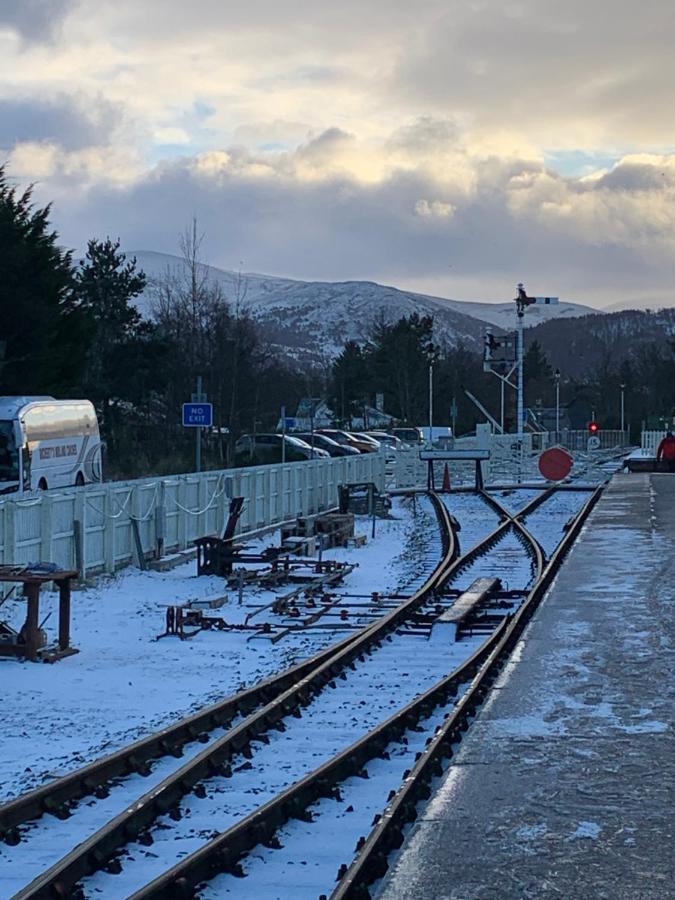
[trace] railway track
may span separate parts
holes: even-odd
[[[15,896],[20,897],[76,896],[84,880],[85,890],[111,896],[191,896],[195,886],[225,870],[238,874],[243,856],[260,843],[276,844],[275,832],[287,821],[308,816],[307,808],[322,797],[337,795],[344,780],[359,775],[368,760],[392,754],[385,749],[396,735],[417,734],[420,720],[441,711],[443,723],[463,709],[473,709],[480,695],[469,686],[489,664],[493,668],[492,656],[534,602],[560,557],[554,555],[547,565],[543,549],[520,520],[535,516],[539,506],[552,500],[555,490],[534,495],[517,515],[488,494],[472,499],[491,508],[499,523],[461,555],[449,508],[436,495],[431,498],[443,535],[441,561],[431,572],[420,572],[422,582],[407,601],[375,622],[297,666],[137,744],[0,808],[0,827],[11,844],[18,835],[18,826],[46,810],[65,818],[72,802],[94,792],[103,795],[111,778],[140,770],[161,753],[176,752],[207,728],[227,729],[188,761],[71,850]],[[478,561],[514,555],[514,542],[528,559],[527,587],[515,592],[526,598],[511,615],[502,615],[486,641],[474,639],[466,658],[453,660],[446,647],[426,648],[422,659],[416,647],[405,663],[414,672],[405,685],[400,683],[401,647],[413,639],[405,629],[438,615],[445,595],[452,601]],[[298,723],[315,716],[302,764],[270,781],[265,790],[252,790],[251,771],[281,769],[282,753],[296,754],[289,733],[298,732]],[[329,732],[346,707],[356,707],[355,696],[379,703],[380,720],[365,718],[327,743],[322,755],[313,751],[311,734]],[[168,822],[191,821],[190,838],[174,841],[173,856],[187,854],[181,863],[162,872],[162,853],[142,849],[160,841]],[[229,794],[235,798],[231,825],[213,836],[213,823],[224,821],[218,811]],[[155,859],[160,874],[146,886]],[[131,886],[134,868],[141,885]],[[459,702],[454,699],[466,688]]]
[[[49,814],[66,821],[77,802],[91,796],[102,800],[107,794],[111,782],[136,774],[147,777],[152,766],[162,759],[182,757],[189,743],[207,743],[212,734],[228,727],[236,720],[241,720],[255,709],[265,705],[356,638],[358,634],[350,633],[344,640],[334,643],[303,661],[202,709],[191,715],[183,716],[170,726],[141,739],[0,805],[0,840],[13,847],[21,841],[21,827]],[[414,557],[414,570],[404,586],[405,591],[411,595],[421,586],[439,565],[445,552],[447,539],[439,528],[435,538],[425,546],[425,542],[418,537]]]

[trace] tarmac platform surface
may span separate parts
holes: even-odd
[[[618,474],[608,486],[485,705],[479,713],[378,891],[378,900],[479,900],[552,897],[568,900],[658,900],[675,897],[675,711],[675,474]]]

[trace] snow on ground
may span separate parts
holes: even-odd
[[[654,451],[648,448],[636,447],[631,450],[625,457],[627,459],[643,458],[648,459],[654,459],[655,455]]]
[[[161,816],[152,831],[154,842],[151,848],[132,842],[127,845],[123,858],[123,873],[113,875],[101,870],[82,882],[86,897],[100,896],[117,900],[130,896],[185,856],[201,847],[216,832],[222,833],[286,788],[328,761],[437,682],[478,649],[484,638],[475,636],[454,644],[407,635],[395,635],[346,675],[346,680],[336,679],[334,688],[318,693],[303,710],[301,719],[290,715],[284,719],[285,732],[271,731],[266,734],[267,743],[253,741],[251,758],[241,755],[232,761],[232,775],[211,777],[205,783],[206,797],[188,795],[180,802],[181,818],[177,823]],[[379,796],[382,810],[389,790],[400,785],[400,772],[396,770]],[[335,850],[335,836],[330,824],[317,841]],[[401,772],[414,762],[414,753],[408,753]],[[362,834],[372,819],[371,812],[365,821],[359,816]],[[329,891],[333,879],[329,877],[324,883],[325,892]],[[442,714],[437,711],[435,721],[442,722]],[[358,834],[347,842],[353,847]]]
[[[452,883],[452,897],[672,898],[675,870],[672,843],[673,784],[675,780],[673,731],[675,647],[673,640],[675,481],[671,475],[617,475],[593,512],[569,556],[453,760],[438,791],[418,819],[414,831],[376,895],[384,900],[443,896]]]
[[[458,540],[461,554],[465,553],[481,541],[499,525],[499,517],[490,505],[479,495],[470,493],[443,494],[443,501],[451,514],[458,522],[460,526]]]
[[[246,632],[203,632],[187,642],[173,637],[155,640],[164,629],[165,606],[199,598],[229,597],[222,609],[213,612],[231,622],[241,622],[249,609],[237,606],[237,590],[229,590],[220,577],[196,577],[196,562],[187,563],[169,572],[140,571],[131,567],[113,577],[100,578],[95,587],[72,593],[72,642],[81,652],[51,665],[0,659],[3,705],[3,728],[0,737],[0,800],[7,799],[162,727],[176,719],[309,656],[343,635],[327,629],[300,635],[290,635],[274,645],[265,640],[248,641]],[[403,500],[394,501],[394,519],[377,521],[375,538],[370,540],[370,520],[357,520],[356,532],[369,534],[365,548],[326,550],[324,558],[357,562],[359,567],[345,580],[343,589],[352,593],[394,592],[406,578],[409,562],[403,550],[416,525]],[[53,613],[45,626],[52,634],[57,622],[57,594],[42,591],[41,616]],[[26,613],[22,600],[8,600],[2,608],[3,617],[18,629]],[[259,591],[254,602],[268,603],[289,587],[274,591]],[[257,545],[270,544],[270,536]]]
[[[402,740],[392,741],[386,748],[387,757],[370,759],[364,767],[367,777],[352,776],[340,784],[339,797],[323,798],[308,807],[315,820],[309,823],[295,819],[288,822],[277,831],[281,848],[272,849],[259,845],[241,861],[245,878],[227,874],[217,876],[200,893],[205,900],[227,897],[250,900],[314,900],[323,895],[328,896],[334,886],[339,864],[351,861],[358,839],[368,833],[372,821],[386,807],[390,791],[399,787],[405,779],[406,771],[412,769],[419,754],[424,751],[428,739],[443,723],[445,718],[454,708],[456,700],[435,707],[428,719],[420,721],[418,728],[407,730]],[[465,658],[470,652],[469,646],[463,645]],[[455,652],[456,662],[460,662],[459,654]]]
[[[547,558],[551,556],[565,535],[565,527],[580,511],[591,495],[591,489],[588,493],[579,491],[569,492],[561,492],[551,497],[524,519],[524,524],[536,538],[546,554]]]

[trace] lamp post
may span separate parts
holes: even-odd
[[[430,447],[432,444],[433,414],[433,359],[430,359],[429,366],[429,438],[428,438]]]
[[[621,398],[620,411],[621,417],[621,421],[622,443],[623,443],[624,432],[625,428],[625,409],[624,400],[625,390],[626,386],[624,382],[620,384]]]
[[[561,374],[559,369],[556,369],[554,373],[556,401],[556,443],[560,441],[559,435],[560,429],[560,380]]]
[[[429,343],[427,347],[428,362],[429,366],[428,370],[429,412],[429,437],[428,435],[429,447],[433,442],[433,367],[437,357],[437,350],[433,343]]]

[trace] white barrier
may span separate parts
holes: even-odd
[[[49,560],[65,568],[79,568],[82,574],[114,571],[133,562],[139,563],[134,528],[144,557],[154,554],[161,540],[166,553],[186,549],[196,537],[222,531],[233,495],[246,498],[238,528],[241,533],[299,516],[313,514],[337,505],[339,484],[372,481],[382,490],[385,482],[385,459],[383,453],[311,461],[105,483],[0,500],[0,558],[5,565]]]
[[[520,466],[522,476],[534,476],[536,459],[534,455],[532,436],[528,434],[519,440],[517,435],[496,435],[481,430],[476,436],[456,438],[454,448],[458,450],[489,450],[491,455],[488,461],[481,463],[485,482],[503,481],[511,482],[516,480]],[[428,462],[420,459],[418,447],[401,451],[397,454],[395,476],[395,486],[400,489],[426,487],[428,476]],[[475,482],[475,461],[452,460],[447,463],[452,486],[473,486]],[[442,460],[433,463],[435,485],[438,490],[442,486],[445,466]]]
[[[646,455],[653,455],[655,458],[658,447],[661,441],[666,435],[666,431],[660,431],[650,430],[641,432],[641,450],[646,451]]]

